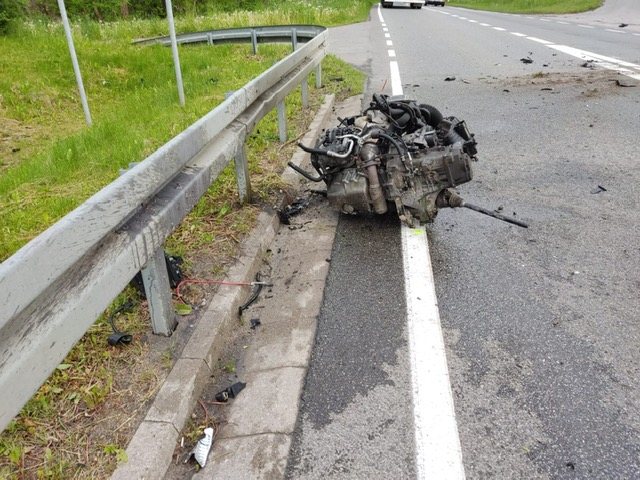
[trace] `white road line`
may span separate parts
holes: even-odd
[[[390,73],[391,79],[392,95],[403,95],[403,91],[401,81],[398,64],[397,61],[390,61]]]
[[[390,40],[387,40],[386,43],[387,46],[392,46],[393,44],[394,43]]]
[[[552,45],[553,43],[536,37],[532,37],[528,36],[526,38],[535,42],[540,43],[544,45]]]
[[[563,45],[550,45],[548,47],[583,60],[591,60],[597,65],[622,74],[640,81],[640,65],[586,51]]]
[[[549,41],[517,32],[508,32],[512,35],[519,37],[525,37],[529,40],[548,46],[562,52],[581,59],[594,61],[598,65],[625,75],[635,79],[640,80],[640,65],[638,65],[620,60],[562,45],[557,45]],[[629,32],[612,29],[604,29],[609,32],[625,34]],[[532,19],[538,19],[542,21],[550,22],[552,20],[535,17],[525,17]],[[579,27],[590,29],[594,29],[594,26],[578,24]],[[499,27],[492,27],[495,31],[506,31],[506,29]],[[454,15],[452,16],[467,20],[476,24],[476,21]],[[568,25],[571,23],[560,21],[555,22],[564,25]],[[485,23],[478,23],[482,26],[489,27],[492,25]],[[640,33],[631,33],[635,36],[640,36]]]
[[[386,33],[384,34],[385,38],[390,38],[390,34],[388,33]]]
[[[464,479],[465,475],[445,352],[426,232],[425,228],[411,228],[403,224],[401,230],[407,304],[409,342],[414,406],[417,465],[419,479]]]
[[[388,56],[391,57],[396,57],[396,53],[395,50],[388,50]]]
[[[465,480],[465,475],[446,358],[445,346],[442,333],[426,232],[425,227],[411,228],[403,224],[401,232],[407,306],[407,323],[414,409],[417,479],[422,480]],[[403,90],[397,61],[390,61],[390,71],[392,95],[402,95]],[[383,21],[382,15],[378,6],[379,18]]]

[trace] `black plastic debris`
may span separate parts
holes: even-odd
[[[133,302],[129,301],[121,305],[114,310],[109,317],[108,321],[112,328],[114,333],[110,334],[107,340],[109,345],[114,346],[123,345],[127,345],[131,343],[133,339],[132,335],[126,332],[123,332],[118,329],[115,324],[115,317],[118,313],[122,311],[126,311],[130,309],[134,306]]]
[[[607,189],[599,185],[596,188],[592,189],[590,193],[593,194],[598,194],[602,192],[606,192],[607,190]]]
[[[588,60],[586,61],[580,65],[581,67],[586,68],[593,69],[595,68],[593,64],[595,62],[592,60]]]
[[[245,387],[247,383],[238,382],[223,390],[215,395],[215,400],[219,402],[226,402],[230,399],[235,398]]]
[[[624,23],[622,23],[618,25],[620,26],[618,27],[623,28],[628,26],[628,24]]]
[[[446,77],[445,80],[446,81],[455,81],[456,79],[456,77],[454,76],[450,77]]]
[[[520,60],[522,63],[529,64],[533,63],[533,60],[529,57],[524,57],[526,58],[521,58]]]
[[[284,207],[278,211],[278,215],[280,220],[282,224],[286,225],[290,225],[290,218],[294,216],[299,215],[309,204],[309,200],[300,198],[296,200],[292,203]]]
[[[273,286],[265,282],[261,281],[261,276],[258,271],[255,278],[255,282],[252,282],[254,289],[248,300],[244,304],[239,307],[238,312],[239,316],[242,316],[244,310],[246,310],[252,303],[256,301],[261,291],[264,286]]]
[[[261,325],[261,321],[258,319],[255,318],[250,320],[250,328],[253,330],[257,329],[255,328]]]

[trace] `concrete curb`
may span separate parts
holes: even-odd
[[[236,326],[238,307],[245,301],[246,293],[234,287],[221,286],[194,330],[183,351],[158,393],[148,413],[134,435],[126,451],[128,459],[126,464],[116,469],[111,478],[115,480],[156,479],[164,477],[170,464],[179,435],[184,428],[212,372],[216,359],[221,355],[224,343]],[[226,275],[230,282],[251,282],[261,266],[264,254],[274,240],[280,225],[276,212],[263,212],[259,217],[256,227],[241,247],[237,262]],[[335,101],[334,95],[327,95],[302,142],[308,145],[314,144],[331,115]],[[288,167],[281,177],[295,190],[299,189],[300,180],[298,175]],[[292,157],[292,161],[299,166],[308,159],[308,154],[298,150]]]

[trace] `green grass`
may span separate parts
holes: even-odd
[[[290,52],[287,46],[261,45],[255,58],[248,45],[180,47],[180,55],[186,99],[186,107],[179,107],[170,48],[156,46],[133,46],[130,39],[166,34],[166,21],[158,19],[108,23],[81,21],[73,27],[74,38],[94,126],[86,127],[62,26],[40,18],[13,28],[12,34],[0,37],[0,186],[0,261],[4,260],[27,242],[117,177],[119,169],[144,158],[221,102],[226,92],[240,87]],[[248,25],[302,23],[339,24],[362,16],[371,3],[334,1],[300,9],[297,2],[285,2],[276,9],[259,12],[236,12],[204,17],[178,18],[176,24],[179,32]]]
[[[597,8],[603,3],[602,0],[450,0],[449,5],[474,9],[510,13],[549,14],[562,14],[583,12]]]
[[[101,24],[82,20],[72,27],[94,124],[92,128],[86,127],[61,26],[47,21],[34,21],[12,28],[12,34],[0,38],[0,261],[5,259],[32,238],[118,176],[118,169],[145,157],[220,103],[227,91],[237,89],[289,53],[289,46],[260,45],[257,57],[248,45],[180,47],[180,54],[187,106],[179,107],[170,49],[157,46],[143,47],[130,45],[130,39],[165,34],[166,22],[158,20],[134,21]],[[106,478],[126,456],[125,449],[140,412],[157,390],[173,360],[170,350],[162,356],[144,339],[151,336],[149,316],[139,297],[128,289],[116,300],[135,299],[139,305],[115,318],[119,328],[135,337],[129,348],[113,348],[105,345],[110,329],[105,316],[98,320],[0,437],[0,478]],[[233,258],[243,235],[250,231],[262,204],[272,202],[283,187],[279,175],[296,147],[294,140],[283,145],[278,142],[277,116],[274,111],[261,121],[246,143],[255,203],[242,207],[237,199],[233,166],[228,167],[166,244],[167,251],[184,256],[190,278],[216,278]],[[325,2],[296,16],[292,1],[277,12],[239,12],[211,17],[177,18],[178,32],[254,24],[312,23],[336,24],[365,18],[370,2],[351,2],[342,9],[333,7],[341,2]],[[330,55],[323,62],[323,87],[316,90],[314,79],[310,79],[310,108],[302,108],[299,88],[286,99],[290,139],[296,139],[306,128],[326,93],[335,93],[339,99],[362,92],[365,76]],[[207,272],[198,269],[197,254],[207,257]]]

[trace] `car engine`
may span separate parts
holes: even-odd
[[[309,180],[326,183],[326,196],[331,204],[344,213],[371,212],[384,215],[390,208],[397,212],[400,219],[410,226],[434,221],[440,207],[466,207],[524,227],[524,223],[467,203],[455,193],[448,189],[470,181],[473,177],[471,162],[477,159],[476,141],[464,122],[454,117],[446,117],[435,107],[399,96],[391,97],[375,93],[369,106],[358,116],[341,119],[338,127],[325,130],[314,148],[298,143],[299,147],[311,154],[311,163],[319,175],[312,175],[290,162],[289,166]]]

